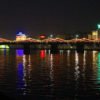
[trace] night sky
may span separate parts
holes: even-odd
[[[35,0],[4,0],[0,1],[0,36],[3,37],[10,39],[15,39],[16,33],[20,31],[21,31],[27,34],[28,35],[33,36],[33,37],[38,34],[51,34],[55,33],[60,34],[64,33],[66,34],[78,32],[87,32],[96,29],[96,24],[100,23],[100,0]]]

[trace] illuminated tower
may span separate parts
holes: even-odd
[[[26,35],[21,32],[19,32],[16,36],[16,41],[21,41],[26,40],[27,36],[26,38]]]

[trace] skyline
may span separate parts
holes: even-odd
[[[100,1],[96,0],[95,1],[93,0],[89,1],[85,0],[84,1],[80,0],[74,1],[76,0],[65,0],[59,1],[47,0],[49,1],[44,0],[40,1],[40,0],[35,1],[29,0],[20,0],[22,1],[14,0],[3,0],[5,1],[1,1],[0,6],[0,35],[7,38],[7,37],[13,39],[17,32],[21,31],[28,34],[33,36],[41,33],[44,34],[61,33],[65,33],[65,34],[69,33],[69,34],[77,32],[87,32],[96,29],[98,23],[100,23],[100,15],[99,10],[100,8],[99,3]]]

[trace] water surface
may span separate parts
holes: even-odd
[[[79,52],[72,50],[73,51],[67,50],[61,50],[58,52],[54,54],[49,50],[31,50],[31,54],[24,54],[24,50],[22,49],[16,49],[18,50],[12,49],[0,49],[0,91],[2,96],[5,96],[13,100],[17,99],[18,100],[45,100],[82,100],[82,99],[86,100],[87,98],[91,98],[95,100],[99,100],[100,92],[100,52],[98,51],[84,51],[84,53]]]

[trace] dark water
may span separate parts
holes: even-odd
[[[98,51],[84,51],[84,53],[79,53],[76,51],[64,50],[66,51],[61,50],[57,53],[53,54],[48,50],[42,50],[34,51],[36,50],[31,50],[31,54],[29,54],[25,55],[21,49],[19,50],[0,49],[0,96],[4,98],[6,97],[7,98],[11,100],[86,100],[91,98],[94,100],[100,100],[100,52]]]

